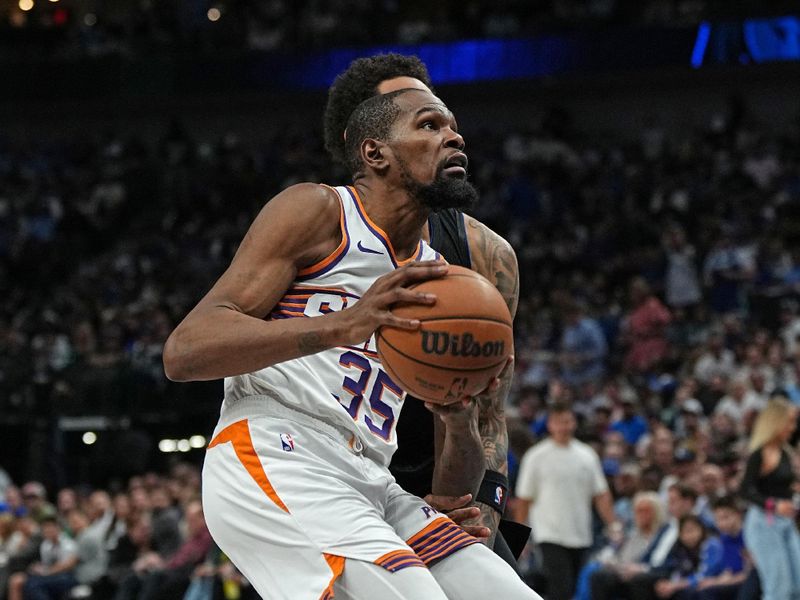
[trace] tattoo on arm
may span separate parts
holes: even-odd
[[[475,219],[468,219],[467,221],[473,269],[481,274],[494,284],[505,300],[513,319],[517,310],[520,283],[517,260],[513,250],[508,242]],[[484,395],[478,398],[479,420],[479,429],[484,452],[486,469],[507,474],[508,436],[504,411],[505,401],[510,389],[513,376],[513,363],[508,365],[500,377],[500,385],[493,393]],[[480,504],[481,514],[478,520],[480,524],[490,528],[492,533],[486,544],[492,547],[501,516],[491,507]]]
[[[500,378],[500,386],[492,393],[477,397],[479,430],[484,451],[485,469],[500,472],[507,475],[508,471],[507,457],[508,447],[508,437],[504,409],[504,402],[510,388],[513,375],[513,362],[505,369]],[[492,533],[486,544],[491,547],[493,545],[500,519],[500,514],[492,507],[482,504],[478,504],[482,514],[475,520],[480,524],[490,529]]]
[[[301,335],[298,345],[299,349],[304,355],[316,353],[326,349],[327,346],[323,343],[322,336],[317,332],[309,332]]]
[[[494,284],[505,300],[513,319],[516,312],[519,294],[519,279],[518,266],[515,254],[508,242],[479,222],[473,219],[468,219],[470,248],[472,252],[473,269],[481,274]]]

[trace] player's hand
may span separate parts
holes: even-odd
[[[446,405],[442,404],[426,402],[425,404],[426,408],[438,416],[448,429],[462,428],[477,427],[477,404],[473,397],[463,397],[457,401]]]
[[[416,283],[445,276],[449,267],[444,261],[416,261],[395,270],[376,279],[361,299],[351,308],[340,312],[341,318],[347,320],[348,344],[356,344],[366,341],[380,327],[385,325],[407,330],[416,330],[420,325],[419,320],[398,317],[391,312],[392,304],[401,303],[431,305],[437,301],[435,295],[408,289],[408,287]]]
[[[445,514],[458,525],[467,533],[477,538],[484,539],[488,538],[491,534],[491,530],[487,527],[481,526],[465,525],[464,522],[480,516],[480,509],[473,506],[468,506],[472,498],[472,494],[466,494],[462,496],[444,496],[429,494],[424,499],[428,504],[437,510]]]

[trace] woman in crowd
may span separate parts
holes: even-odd
[[[761,580],[764,600],[791,600],[800,598],[800,537],[795,520],[797,516],[797,507],[791,499],[797,493],[800,482],[793,468],[793,452],[788,443],[795,429],[798,415],[797,408],[784,399],[777,398],[770,401],[757,417],[750,440],[750,452],[741,486],[741,496],[751,503],[745,518],[744,535],[746,545],[752,557]]]
[[[627,535],[620,531],[609,531],[611,543],[600,551],[595,558],[584,567],[579,575],[575,600],[590,600],[591,596],[589,582],[592,573],[601,569],[610,570],[615,570],[622,565],[629,565],[639,562],[661,530],[665,523],[665,513],[658,494],[654,492],[639,492],[634,496],[633,503],[634,525]]]

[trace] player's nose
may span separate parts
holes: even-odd
[[[448,133],[447,137],[445,141],[445,146],[462,150],[465,148],[465,141],[463,137],[457,132],[450,129]]]

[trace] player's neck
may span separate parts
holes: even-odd
[[[398,256],[402,260],[409,257],[416,252],[423,227],[427,222],[429,211],[422,209],[417,201],[409,197],[406,191],[400,188],[390,188],[361,180],[355,185],[369,218],[387,234]]]

